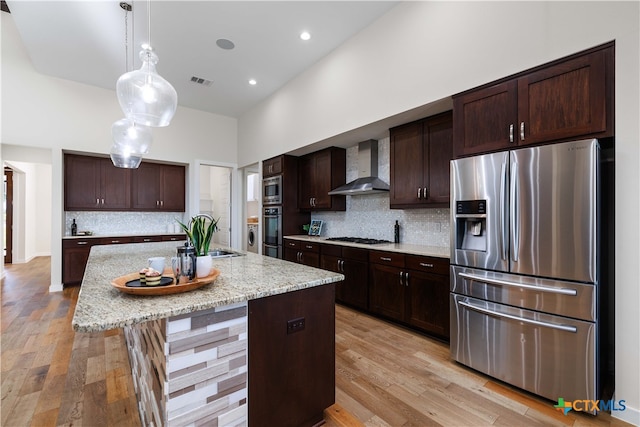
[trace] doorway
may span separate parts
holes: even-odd
[[[5,166],[3,179],[4,189],[3,212],[4,240],[3,238],[4,263],[8,264],[12,263],[13,243],[13,171]]]
[[[231,183],[232,169],[227,167],[204,165],[200,165],[200,191],[199,212],[211,215],[214,219],[218,219],[218,223],[219,231],[215,233],[212,239],[212,247],[231,247],[231,198],[232,192]]]

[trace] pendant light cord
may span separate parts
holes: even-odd
[[[125,65],[125,73],[129,71],[129,61],[128,40],[128,12],[125,8],[124,10],[125,14]]]

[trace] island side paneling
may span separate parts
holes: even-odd
[[[125,327],[127,341],[140,413],[143,425],[235,425],[247,422],[247,302],[147,322]]]

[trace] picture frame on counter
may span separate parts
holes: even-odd
[[[321,220],[312,220],[309,229],[308,235],[311,236],[319,236],[321,232],[323,221]]]

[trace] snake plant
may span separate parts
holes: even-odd
[[[214,232],[218,231],[219,227],[218,226],[219,218],[215,220],[210,215],[204,214],[200,214],[191,218],[187,226],[179,221],[177,221],[181,228],[187,235],[188,239],[194,247],[197,256],[202,256],[207,255]]]

